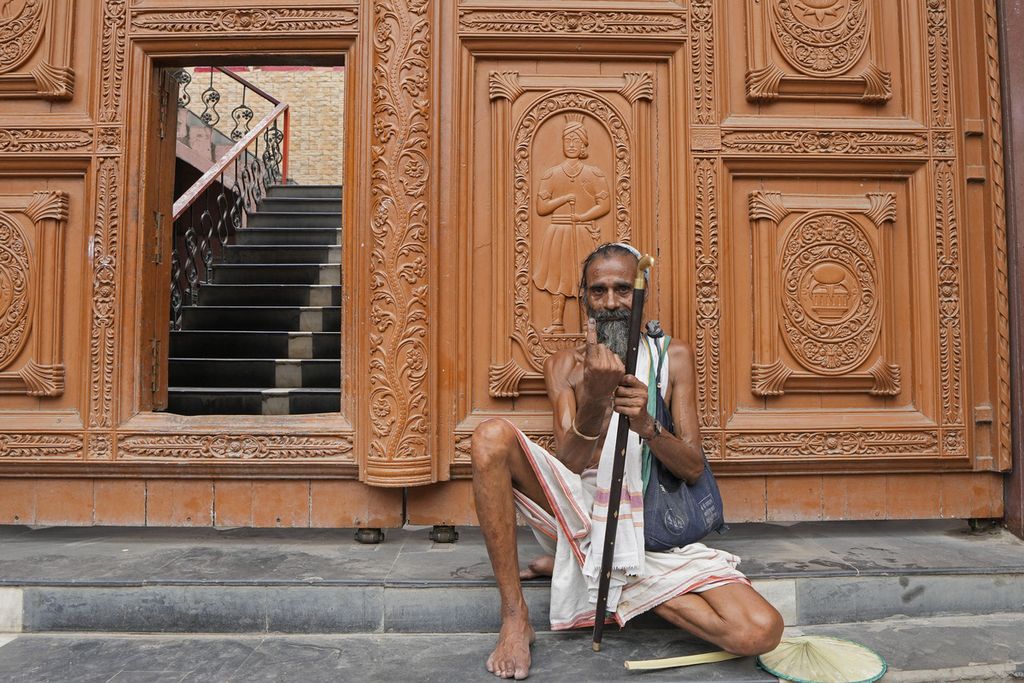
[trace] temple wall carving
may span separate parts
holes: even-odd
[[[848,471],[886,474],[999,471],[1009,467],[1009,316],[996,9],[995,0],[679,0],[507,3],[490,0],[320,0],[313,3],[144,0],[11,0],[0,3],[0,387],[0,469],[7,474],[133,477],[202,472],[202,476],[344,478],[396,488],[468,477],[472,430],[489,416],[507,417],[540,443],[553,444],[542,372],[546,357],[581,341],[578,261],[600,242],[622,240],[658,256],[647,311],[695,349],[698,409],[705,451],[725,478]],[[184,54],[242,59],[258,41],[260,53],[333,59],[347,68],[342,410],[336,414],[269,420],[171,416],[144,408],[148,259],[157,230],[142,192],[158,67]]]

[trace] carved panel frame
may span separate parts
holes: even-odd
[[[0,17],[0,44],[5,44],[5,53],[0,59],[0,98],[37,98],[49,100],[65,100],[73,97],[75,73],[71,67],[71,57],[74,22],[75,0],[24,0],[15,16]]]
[[[645,174],[633,161],[637,131],[653,125],[650,103],[653,93],[653,76],[648,72],[626,73],[620,78],[602,78],[599,83],[589,83],[587,78],[572,79],[579,87],[554,90],[512,72],[495,72],[490,75],[491,114],[495,149],[508,149],[507,162],[495,166],[493,197],[512,197],[512,205],[499,211],[495,233],[497,241],[515,245],[510,256],[500,249],[494,249],[493,270],[493,292],[508,291],[507,284],[513,282],[511,320],[496,320],[495,346],[490,367],[489,393],[492,397],[513,398],[523,393],[545,394],[542,370],[545,359],[559,349],[577,346],[583,338],[579,333],[545,334],[530,321],[531,300],[530,273],[530,211],[532,186],[530,163],[533,137],[541,125],[551,117],[571,112],[580,112],[604,125],[614,147],[615,169],[611,181],[615,240],[629,243],[634,240],[633,227],[643,201],[634,208],[634,179]],[[511,125],[510,109],[515,100],[530,90],[544,93]],[[600,93],[609,91],[621,94],[633,106],[628,119]],[[512,353],[516,347],[527,365],[523,366]]]
[[[882,298],[892,293],[886,231],[893,231],[896,218],[896,197],[891,193],[876,193],[859,196],[803,196],[757,191],[749,196],[749,216],[753,232],[754,279],[762,285],[755,294],[754,315],[755,327],[752,393],[760,397],[779,396],[786,392],[865,392],[878,396],[900,394],[900,367],[890,362],[894,330],[892,309]],[[827,269],[823,257],[843,279],[835,285],[818,284],[820,305],[800,300],[817,276],[813,273]],[[800,230],[812,230],[820,224],[833,234],[826,242],[819,238],[809,245],[798,239]],[[783,341],[790,349],[790,362],[780,352]],[[875,230],[870,230],[854,216],[859,215]],[[803,264],[803,278],[792,270]],[[840,288],[841,294],[827,293]]]
[[[65,369],[62,354],[62,324],[64,316],[63,283],[64,279],[64,235],[68,218],[68,194],[60,191],[48,191],[26,196],[0,195],[0,338],[0,394],[18,393],[33,396],[59,396],[64,392]],[[26,346],[32,350],[17,369],[9,368]]]
[[[837,0],[830,6],[809,5],[792,0],[764,0],[746,3],[748,26],[748,69],[746,73],[746,99],[755,102],[769,102],[782,99],[852,99],[867,103],[886,102],[892,97],[891,74],[883,69],[880,39],[885,13],[883,7],[874,0]],[[797,14],[803,12],[803,19],[819,22],[817,27],[805,22]],[[868,61],[858,68],[863,61],[865,53]]]

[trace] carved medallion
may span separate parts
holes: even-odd
[[[871,243],[855,220],[840,213],[814,212],[794,224],[782,244],[780,317],[784,341],[796,359],[810,371],[827,375],[844,374],[864,362],[874,347],[879,330],[876,259]]]
[[[49,0],[2,0],[0,4],[0,73],[9,72],[24,63],[35,50],[43,33],[44,21]]]
[[[789,64],[808,76],[827,77],[841,74],[852,68],[863,54],[867,44],[868,22],[868,4],[863,0],[777,0],[769,4],[772,10],[769,14],[773,39],[779,50]]]
[[[29,290],[30,276],[30,257],[27,240],[24,233],[12,217],[0,213],[0,369],[7,367],[21,351],[28,336],[31,318]]]

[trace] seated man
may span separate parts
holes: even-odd
[[[594,251],[584,263],[580,292],[588,317],[585,346],[552,354],[544,366],[545,381],[552,406],[557,458],[530,441],[511,423],[495,418],[478,426],[472,440],[473,484],[477,512],[500,593],[502,624],[497,646],[487,660],[486,668],[500,678],[527,678],[534,635],[521,587],[516,539],[516,505],[533,528],[539,540],[554,557],[538,558],[523,575],[553,574],[551,620],[554,630],[594,625],[594,599],[607,507],[607,485],[615,438],[614,413],[628,416],[632,433],[627,463],[608,609],[619,624],[649,609],[672,623],[734,654],[753,655],[773,650],[781,638],[783,624],[780,615],[735,568],[740,558],[696,543],[661,554],[643,550],[642,513],[628,502],[637,498],[639,438],[645,440],[652,454],[677,476],[692,484],[704,469],[697,415],[693,351],[685,342],[671,340],[661,380],[677,435],[658,428],[647,410],[647,385],[623,371],[638,252],[624,244],[605,244]],[[636,375],[645,378],[653,358],[642,342]]]

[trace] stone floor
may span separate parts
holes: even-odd
[[[443,683],[496,680],[482,665],[495,641],[495,634],[463,633],[437,634],[260,635],[256,636],[77,634],[28,634],[0,639],[0,680],[12,683],[89,682],[244,682],[317,683],[321,681],[432,681]],[[974,617],[945,617],[925,619],[894,619],[856,624],[836,624],[801,628],[799,632],[836,636],[863,643],[881,654],[890,668],[882,682],[942,683],[946,681],[988,681],[1024,679],[1024,613]],[[624,670],[624,660],[668,657],[710,651],[711,646],[673,631],[624,630],[606,632],[602,653],[591,652],[589,631],[538,634],[530,681],[778,681],[757,667],[753,658],[661,671],[636,672]]]

